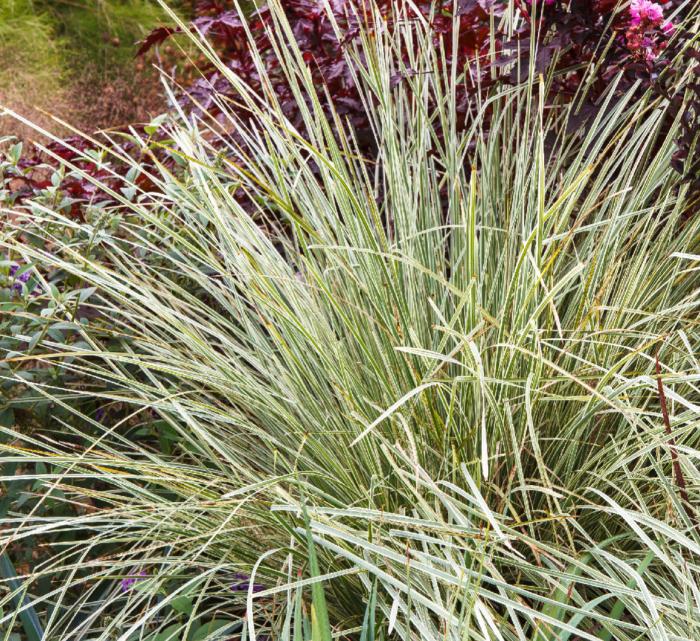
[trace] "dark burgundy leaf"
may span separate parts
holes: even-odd
[[[162,26],[151,31],[144,40],[140,41],[140,46],[135,55],[137,57],[141,56],[151,49],[153,47],[163,42],[173,34],[179,31],[177,28]]]

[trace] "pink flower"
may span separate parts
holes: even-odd
[[[630,22],[634,27],[644,22],[652,24],[660,23],[663,19],[663,10],[660,5],[649,0],[633,0],[629,6]]]
[[[627,46],[631,53],[637,57],[645,60],[650,63],[656,59],[666,46],[665,38],[673,34],[675,27],[671,21],[664,21],[663,9],[660,5],[649,0],[632,0],[629,6],[629,21],[625,36]]]

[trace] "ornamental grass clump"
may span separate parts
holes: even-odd
[[[667,101],[652,94],[616,96],[614,81],[595,120],[577,129],[576,99],[552,108],[547,98],[552,79],[532,73],[522,85],[472,93],[467,126],[455,126],[464,70],[450,65],[422,21],[405,19],[399,2],[390,28],[378,16],[343,48],[370,121],[376,152],[371,161],[308,68],[278,2],[270,5],[275,27],[268,34],[298,104],[299,127],[292,123],[267,84],[256,94],[222,63],[218,69],[236,89],[236,104],[220,97],[217,118],[178,114],[167,125],[179,171],[155,163],[148,172],[149,193],[113,196],[124,208],[120,231],[90,229],[104,252],[98,262],[71,244],[90,225],[43,205],[19,215],[2,247],[35,266],[36,274],[68,273],[86,283],[90,321],[79,323],[59,292],[41,283],[46,296],[55,296],[53,323],[71,323],[83,338],[75,345],[44,338],[31,357],[80,375],[86,384],[69,390],[34,384],[35,392],[63,408],[88,395],[123,409],[98,421],[79,411],[48,432],[4,427],[3,461],[44,467],[25,503],[6,514],[2,536],[5,546],[60,537],[2,601],[7,626],[10,599],[25,596],[21,612],[38,612],[45,639],[290,639],[371,638],[530,641],[694,641],[700,637],[699,498],[698,275],[700,224],[688,186],[670,164],[684,111],[669,114]],[[39,507],[56,499],[75,509],[73,516],[42,518]],[[5,357],[5,379],[20,376],[21,353]]]

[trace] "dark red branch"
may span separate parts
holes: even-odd
[[[678,487],[685,511],[692,523],[697,526],[698,525],[695,514],[692,508],[687,490],[686,482],[681,467],[675,441],[672,431],[662,379],[660,362],[657,354],[655,361],[655,365],[657,380],[657,386],[659,394],[662,415],[669,444],[675,481]]]

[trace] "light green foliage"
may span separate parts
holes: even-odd
[[[29,85],[36,91],[42,94],[56,93],[60,90],[62,77],[65,70],[61,49],[64,43],[55,36],[52,20],[44,13],[36,11],[32,0],[4,0],[0,5],[0,82],[0,92],[4,93],[11,88],[16,94],[26,90]]]
[[[136,41],[142,38],[152,29],[166,20],[166,15],[158,3],[150,0],[3,0],[0,7],[0,51],[4,55],[0,68],[0,77],[16,74],[18,69],[25,70],[37,84],[42,77],[59,85],[67,70],[79,75],[88,69],[92,72],[96,68],[103,73],[111,74],[133,63]]]
[[[271,96],[256,96],[239,86],[252,120],[227,122],[242,144],[218,141],[219,124],[181,120],[171,126],[184,176],[160,168],[156,200],[130,201],[120,238],[106,230],[100,238],[109,261],[87,261],[66,242],[50,251],[3,242],[41,267],[59,267],[97,289],[95,306],[110,319],[109,332],[127,336],[121,351],[101,351],[99,326],[83,330],[85,342],[66,366],[95,381],[95,395],[158,415],[163,431],[178,435],[170,453],[125,437],[124,425],[83,420],[102,434],[84,449],[5,428],[28,449],[5,446],[5,458],[51,463],[43,488],[61,487],[75,502],[90,496],[101,509],[54,523],[19,515],[2,534],[15,540],[55,529],[90,530],[89,540],[61,549],[35,569],[29,583],[35,605],[61,603],[45,623],[47,639],[187,638],[201,621],[246,615],[245,638],[326,639],[325,615],[335,629],[373,639],[375,619],[381,634],[407,640],[596,641],[694,641],[700,637],[699,534],[672,478],[672,454],[677,455],[691,501],[698,505],[700,448],[698,370],[698,216],[690,217],[686,189],[669,165],[676,125],[664,129],[662,101],[621,99],[583,131],[566,132],[575,104],[544,112],[545,79],[531,78],[525,85],[474,99],[476,116],[458,129],[452,104],[459,73],[441,72],[441,54],[415,21],[348,44],[379,143],[377,162],[363,162],[347,127],[340,133],[314,97],[310,76],[278,10],[278,52],[293,80],[308,135],[294,131]],[[136,566],[150,575],[115,614],[116,580]],[[39,235],[50,236],[46,222],[75,228],[81,224],[42,208],[29,217]],[[661,418],[655,365],[657,355],[676,444],[672,451]],[[226,577],[242,570],[267,590],[232,594]],[[402,48],[414,52],[408,64],[416,72],[397,84]],[[194,603],[189,620],[168,604],[184,594]],[[32,586],[45,576],[59,577],[51,594],[37,594]],[[72,347],[45,340],[46,361]]]
[[[90,65],[97,65],[101,71],[108,74],[133,63],[136,41],[142,39],[149,31],[163,22],[165,15],[157,3],[151,0],[82,0],[70,2],[59,2],[49,2],[47,8],[53,15],[57,32],[66,38],[70,55],[83,64]]]

